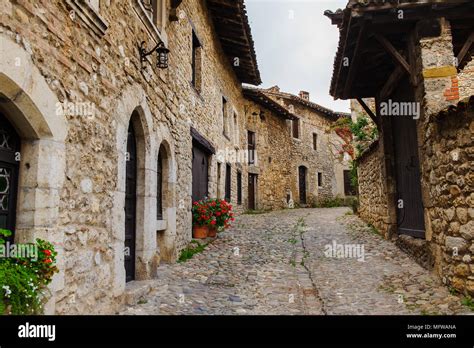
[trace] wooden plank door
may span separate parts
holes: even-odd
[[[300,202],[301,204],[305,204],[307,203],[306,194],[306,167],[302,166],[300,166],[299,169],[299,194]]]
[[[136,208],[137,172],[137,160],[136,139],[134,130],[132,125],[130,124],[128,132],[127,147],[126,178],[125,207],[125,259],[126,281],[128,282],[135,279],[135,263],[136,241]]]
[[[425,228],[421,190],[420,167],[418,153],[418,149],[416,123],[411,117],[405,116],[392,117],[392,124],[394,144],[396,181],[397,193],[397,222],[399,234],[407,234],[416,237],[425,238]],[[403,205],[400,209],[399,204]]]
[[[231,202],[231,185],[232,181],[231,176],[231,166],[228,164],[226,164],[226,168],[225,185],[225,199],[227,202]]]
[[[192,196],[193,202],[198,201],[208,196],[208,185],[209,181],[208,174],[208,154],[198,146],[193,146],[192,173]]]
[[[20,153],[20,139],[15,130],[4,116],[0,113],[0,228],[9,230],[15,233],[16,213],[16,204],[18,187],[19,163],[16,159],[16,153]],[[13,235],[5,239],[12,243],[15,240]]]
[[[248,209],[251,210],[255,210],[256,208],[256,195],[257,179],[257,175],[253,174],[249,174],[248,179]]]

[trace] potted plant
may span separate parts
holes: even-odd
[[[230,226],[231,221],[234,221],[234,215],[232,211],[232,205],[226,201],[222,199],[213,199],[209,200],[208,204],[214,218],[211,222],[211,228],[214,227],[216,233],[217,230],[222,231]]]
[[[209,231],[209,226],[213,218],[207,200],[201,200],[193,203],[192,211],[193,221],[193,238],[198,239],[202,239],[207,238]]]
[[[56,259],[57,253],[52,243],[37,238],[35,243],[29,243],[22,246],[31,248],[36,251],[34,258],[20,255],[13,257],[0,258],[0,315],[5,314],[21,315],[28,314],[42,314],[44,305],[49,298],[47,286],[50,284],[55,273],[59,271],[56,265]],[[6,244],[4,237],[11,237],[11,231],[0,228],[0,244]]]

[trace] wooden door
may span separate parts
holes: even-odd
[[[306,204],[307,201],[306,196],[306,167],[302,166],[300,166],[299,169],[299,193],[300,203],[302,204]]]
[[[256,208],[256,195],[257,179],[257,175],[253,174],[249,174],[248,179],[248,209],[251,210],[255,210]]]
[[[197,146],[193,146],[192,173],[192,196],[193,202],[198,201],[208,196],[208,154],[204,150]]]
[[[225,185],[225,199],[227,202],[231,202],[231,166],[228,164],[226,164],[226,168]]]
[[[157,169],[157,219],[162,221],[163,217],[163,154],[162,156],[163,151],[160,147],[158,158]]]
[[[125,259],[126,281],[128,282],[135,279],[135,262],[136,240],[136,208],[137,172],[137,160],[136,139],[134,130],[132,125],[130,124],[128,132],[127,147],[126,179],[125,208]]]
[[[425,229],[421,190],[420,169],[418,153],[418,149],[416,123],[411,117],[405,116],[392,117],[392,124],[394,144],[396,181],[397,193],[397,222],[399,234],[407,234],[416,237],[425,238]]]
[[[16,205],[18,185],[19,167],[16,156],[20,151],[20,139],[15,130],[4,116],[0,113],[0,228],[9,230],[15,233],[16,211]],[[4,239],[14,242],[14,235]]]

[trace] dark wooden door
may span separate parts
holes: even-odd
[[[231,166],[228,164],[226,164],[226,168],[225,185],[225,199],[227,202],[231,202],[231,180]]]
[[[421,190],[420,169],[418,153],[418,149],[416,123],[411,117],[405,116],[392,117],[393,140],[394,139],[395,166],[397,193],[397,222],[399,234],[406,234],[421,238],[425,238],[425,229]]]
[[[157,219],[162,221],[163,217],[163,189],[162,191],[163,185],[163,162],[162,149],[160,149],[158,157],[157,170]]]
[[[18,185],[19,169],[19,162],[16,157],[20,152],[20,139],[18,135],[7,119],[0,112],[0,228],[9,230],[15,233],[16,211],[16,205]],[[15,241],[13,235],[5,239],[11,242]]]
[[[134,130],[131,123],[128,130],[127,149],[126,176],[125,210],[125,259],[126,281],[128,282],[135,279],[135,262],[136,240],[136,198],[137,184],[137,156],[136,139]]]
[[[248,209],[251,210],[255,210],[256,208],[256,195],[257,179],[257,175],[253,174],[249,174],[248,179]]]
[[[353,187],[351,181],[351,174],[350,176],[351,171],[349,170],[345,170],[343,171],[344,189],[344,193],[347,197],[348,196],[356,195],[355,189]]]
[[[299,193],[300,203],[302,204],[306,204],[307,201],[306,196],[306,167],[302,166],[300,166],[299,169]]]
[[[208,154],[204,150],[197,146],[193,146],[192,173],[192,196],[193,202],[198,201],[208,196]]]

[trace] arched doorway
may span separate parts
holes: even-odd
[[[136,217],[137,195],[137,147],[135,131],[131,121],[130,123],[127,140],[126,173],[125,209],[125,261],[126,281],[128,282],[135,279],[135,266],[136,246]]]
[[[306,192],[306,182],[307,172],[307,168],[303,166],[298,167],[299,177],[299,194],[300,204],[305,204],[307,203]]]
[[[19,173],[19,160],[17,157],[20,150],[20,139],[18,135],[6,118],[0,112],[0,228],[15,232],[17,194]],[[7,238],[10,242],[13,242],[14,236]]]

